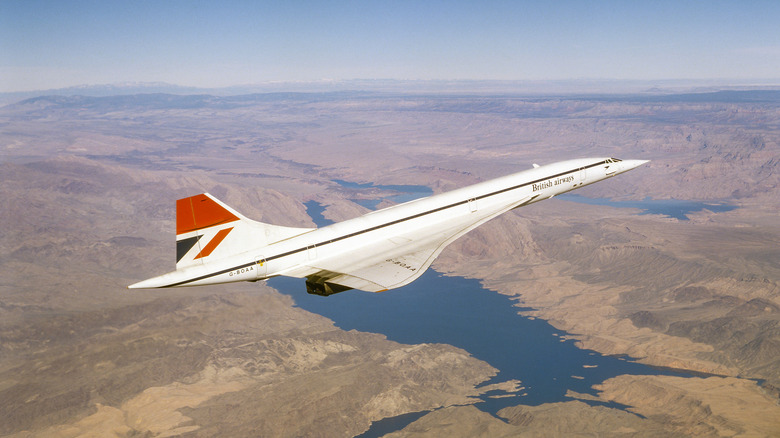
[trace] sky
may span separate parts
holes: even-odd
[[[366,79],[439,80],[526,80],[621,79],[627,80],[714,79],[738,82],[770,80],[780,84],[780,1],[683,1],[566,1],[404,1],[176,1],[82,1],[0,0],[0,92],[40,90],[82,85],[136,82],[158,82],[208,88],[276,82]]]

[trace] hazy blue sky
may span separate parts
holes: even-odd
[[[64,1],[0,0],[0,92],[134,81],[161,81],[175,84],[210,87],[277,81],[304,81],[326,79],[487,79],[522,80],[591,78],[642,79],[780,79],[780,1],[484,1],[106,1]]]

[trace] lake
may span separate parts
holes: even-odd
[[[420,185],[376,185],[372,183],[357,183],[340,180],[332,180],[344,188],[365,190],[368,189],[378,189],[387,191],[396,192],[395,194],[376,199],[351,199],[353,202],[370,209],[374,210],[380,202],[386,199],[398,204],[431,195],[433,192],[429,187]]]
[[[521,381],[523,388],[520,392],[509,394],[499,391],[484,394],[476,405],[480,409],[495,415],[502,408],[519,404],[534,405],[572,400],[565,396],[568,390],[595,395],[592,385],[622,374],[647,375],[688,375],[682,373],[643,365],[621,357],[605,356],[593,351],[578,348],[573,340],[565,339],[566,333],[556,329],[542,319],[520,316],[512,298],[483,288],[478,280],[444,276],[430,269],[416,281],[404,287],[381,293],[371,293],[351,290],[327,297],[306,294],[304,280],[280,277],[269,280],[271,286],[293,298],[299,308],[331,318],[340,329],[384,334],[388,339],[406,344],[443,343],[461,348],[498,369],[498,374],[483,385],[515,379]],[[375,422],[364,437],[379,436],[404,427],[427,412],[408,414]],[[306,204],[308,212],[319,227],[331,223],[322,216],[323,207],[312,200]],[[611,407],[624,408],[615,404],[602,404]],[[423,192],[415,186],[415,194]],[[368,189],[377,186],[361,185]],[[397,192],[402,186],[393,186]]]
[[[616,201],[606,198],[590,198],[575,194],[569,193],[556,196],[557,199],[593,205],[598,205],[622,208],[632,208],[644,210],[639,215],[652,214],[659,214],[675,218],[679,220],[689,220],[687,214],[704,210],[708,210],[716,213],[721,212],[730,211],[736,208],[736,206],[720,203],[714,203],[698,201],[678,200],[674,199],[658,200],[647,198],[643,200],[631,201]]]
[[[576,347],[574,340],[564,339],[566,333],[556,329],[544,320],[519,315],[512,298],[483,288],[478,280],[442,275],[433,270],[429,270],[418,279],[405,287],[380,293],[372,293],[352,290],[326,297],[306,294],[303,280],[283,277],[268,280],[271,286],[292,297],[298,307],[331,319],[342,329],[385,334],[388,339],[406,344],[439,343],[454,345],[489,363],[500,371],[488,384],[514,379],[521,380],[524,390],[512,397],[494,398],[485,395],[479,409],[494,413],[504,407],[521,403],[532,405],[569,400],[564,396],[568,390],[595,395],[592,385],[621,374],[670,374],[664,371],[617,357],[603,355]]]

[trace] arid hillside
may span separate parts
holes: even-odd
[[[393,436],[570,436],[572,432],[645,436],[771,436],[780,433],[780,220],[780,92],[753,91],[664,96],[541,97],[378,93],[279,93],[224,97],[153,94],[115,97],[41,96],[0,108],[0,352],[0,435],[25,436],[133,435],[164,436],[354,436],[368,430],[373,420],[431,410]],[[433,267],[442,273],[480,279],[487,288],[516,297],[527,315],[545,319],[587,348],[606,354],[629,355],[644,363],[707,374],[680,380],[666,376],[619,376],[596,385],[599,396],[571,393],[569,402],[505,408],[495,417],[473,406],[484,382],[498,370],[461,349],[441,344],[401,345],[377,334],[341,330],[326,318],[296,308],[293,300],[262,283],[128,292],[128,284],[175,269],[174,200],[208,191],[254,220],[289,226],[313,226],[303,202],[317,200],[331,219],[345,219],[368,211],[349,199],[383,197],[381,191],[347,189],[333,181],[428,185],[436,193],[550,162],[589,155],[653,160],[642,168],[576,192],[583,196],[622,199],[680,199],[733,204],[731,212],[698,211],[681,220],[631,209],[590,205],[555,199],[516,210],[477,229],[446,249]]]

